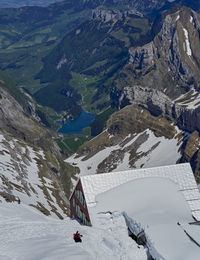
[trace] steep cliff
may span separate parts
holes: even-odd
[[[0,201],[4,199],[8,202],[21,203],[35,207],[46,215],[54,215],[60,218],[64,218],[68,213],[68,202],[67,197],[69,196],[71,184],[71,177],[77,171],[64,162],[59,149],[53,139],[54,135],[41,126],[28,114],[14,97],[10,95],[6,88],[6,84],[1,77],[0,89],[1,93],[0,98],[0,178]]]
[[[163,12],[162,16],[157,21],[153,28],[155,35],[153,41],[141,47],[136,47],[129,48],[129,62],[119,74],[112,89],[111,96],[114,100],[118,100],[118,106],[123,107],[128,104],[138,104],[148,109],[154,115],[160,115],[170,117],[175,119],[179,127],[184,130],[192,132],[197,129],[200,130],[200,127],[198,122],[200,78],[200,39],[199,35],[200,27],[200,18],[198,14],[186,7],[177,7]]]
[[[90,141],[81,146],[77,153],[73,156],[67,159],[66,161],[80,168],[81,174],[90,174],[113,171],[124,170],[132,168],[148,167],[164,165],[175,164],[181,157],[181,148],[184,138],[184,133],[175,126],[173,122],[161,117],[158,119],[150,114],[149,112],[135,105],[130,105],[113,114],[107,122],[105,129],[102,133]]]

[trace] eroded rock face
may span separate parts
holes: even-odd
[[[126,87],[119,95],[119,108],[125,107],[130,104],[136,104],[146,109],[154,116],[160,116],[168,118],[173,119],[179,127],[181,129],[185,131],[192,132],[196,130],[200,131],[200,107],[198,106],[191,108],[187,108],[187,105],[183,106],[175,102],[162,92],[161,91],[149,88],[144,88],[140,86],[136,86],[132,87]]]
[[[135,134],[139,134],[148,129],[154,132],[156,136],[160,137],[164,136],[165,138],[172,139],[176,134],[176,130],[172,122],[162,117],[159,120],[147,111],[135,105],[130,105],[113,114],[107,122],[106,127],[106,131],[103,132],[98,136],[82,146],[80,148],[77,153],[79,156],[83,156],[87,159],[93,156],[98,152],[102,150],[107,147],[115,146],[122,142],[122,146],[127,144],[123,140],[129,135],[131,135],[130,140]],[[128,142],[129,138],[126,141]]]
[[[0,117],[1,127],[17,134],[15,135],[20,135],[24,139],[29,139],[36,140],[40,139],[44,134],[45,136],[45,131],[26,115],[23,109],[19,103],[4,89],[0,88],[1,93],[0,106]]]
[[[195,131],[190,135],[189,135],[185,145],[184,151],[182,159],[183,161],[187,161],[187,162],[191,160],[194,155],[199,149],[200,141],[200,137],[198,132],[196,131]]]
[[[60,218],[64,218],[68,213],[68,207],[69,203],[67,199],[70,195],[71,181],[74,171],[74,169],[64,162],[60,152],[59,148],[52,138],[52,134],[43,128],[26,113],[23,108],[5,89],[0,87],[0,146],[0,167],[2,170],[0,173],[0,201],[4,199],[8,202],[22,203],[29,204],[47,215],[55,215]]]
[[[108,22],[115,22],[124,18],[129,15],[135,14],[135,15],[143,17],[143,15],[141,13],[134,9],[132,10],[121,11],[119,10],[110,10],[99,8],[97,8],[92,11],[92,19],[100,20],[101,21],[105,23]]]
[[[152,115],[146,110],[136,105],[129,105],[112,115],[109,119],[103,132],[95,138],[84,144],[72,158],[67,159],[67,162],[75,163],[77,167],[80,167],[81,174],[86,174],[103,173],[113,171],[127,170],[133,168],[149,167],[174,164],[181,158],[181,149],[184,133],[175,126],[173,121],[168,120],[162,116],[158,118]]]
[[[114,84],[111,94],[111,98],[117,102],[119,109],[130,104],[136,104],[145,108],[155,116],[162,116],[175,119],[178,126],[182,129],[186,131],[192,132],[196,130],[200,130],[199,110],[200,100],[199,101],[200,94],[199,90],[200,86],[200,39],[199,35],[200,27],[200,18],[198,14],[186,7],[182,7],[171,11],[165,11],[162,18],[159,22],[162,26],[155,37],[153,41],[141,47],[133,48],[128,49],[130,57],[129,62],[119,74]]]
[[[134,72],[133,76],[138,83],[140,80],[140,85],[147,86],[158,89],[165,92],[170,98],[177,98],[182,92],[182,94],[194,86],[197,90],[200,84],[199,71],[200,51],[199,26],[200,18],[195,12],[190,9],[184,7],[178,10],[174,13],[170,14],[164,13],[164,16],[161,20],[162,26],[160,32],[155,37],[153,41],[144,46],[136,48],[130,48],[129,52],[130,56],[130,63],[126,67]]]
[[[22,203],[28,206],[29,205],[36,208],[46,215],[55,215],[60,218],[64,218],[68,212],[68,201],[63,190],[62,184],[60,180],[62,169],[59,160],[55,156],[48,152],[46,152],[37,146],[29,145],[23,140],[15,138],[11,135],[1,130],[0,133],[0,166],[1,170],[0,175],[0,203],[4,198],[7,202]],[[57,172],[53,171],[52,168],[57,170]]]

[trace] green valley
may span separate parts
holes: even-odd
[[[129,55],[129,47],[134,46],[142,46],[152,40],[151,31],[152,21],[145,17],[135,13],[131,10],[127,12],[118,6],[113,5],[108,0],[105,7],[96,8],[100,1],[89,2],[86,3],[80,0],[75,3],[68,0],[45,7],[25,7],[17,9],[0,9],[0,69],[8,74],[17,84],[21,91],[34,100],[36,107],[35,111],[42,123],[53,130],[59,130],[59,125],[55,122],[61,119],[76,118],[83,110],[100,115],[94,121],[89,134],[96,135],[102,130],[108,117],[117,109],[111,107],[112,102],[110,96],[114,83],[123,67],[128,63]],[[78,136],[80,143],[74,140],[78,137],[60,138],[58,142],[61,148],[66,150],[70,153],[76,150],[80,144],[88,139],[88,132]],[[71,146],[66,143],[72,142]]]

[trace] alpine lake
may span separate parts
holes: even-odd
[[[81,134],[83,129],[91,125],[96,116],[96,114],[92,114],[87,112],[83,110],[79,116],[75,119],[74,120],[68,119],[66,123],[60,122],[62,121],[57,121],[57,123],[61,125],[61,127],[58,131],[59,133],[68,134]]]

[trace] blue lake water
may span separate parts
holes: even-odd
[[[56,122],[61,125],[63,126],[58,130],[58,132],[62,133],[69,134],[81,133],[83,129],[89,126],[95,118],[96,116],[96,114],[92,114],[84,111],[82,111],[79,117],[74,120],[72,120],[68,119],[66,123],[64,124],[60,121]]]

